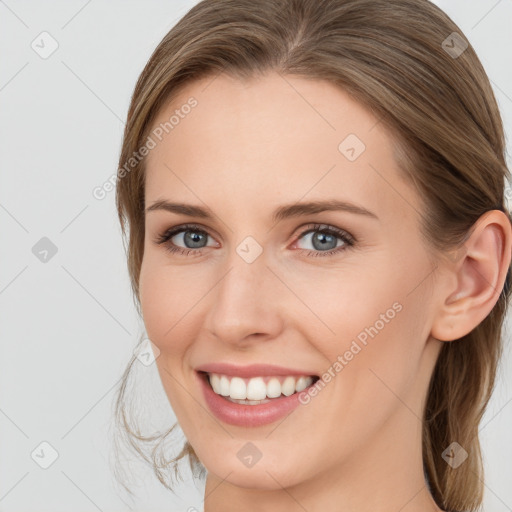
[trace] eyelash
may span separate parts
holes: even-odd
[[[312,232],[320,232],[324,234],[333,235],[337,237],[343,241],[345,245],[326,251],[319,251],[303,249],[298,249],[307,252],[307,256],[317,257],[334,256],[354,246],[356,241],[354,237],[345,231],[335,227],[322,224],[308,224],[298,238],[299,239]],[[203,248],[197,249],[185,249],[168,243],[172,237],[182,232],[191,231],[210,236],[207,232],[198,225],[192,224],[185,224],[169,229],[157,236],[155,243],[165,245],[166,250],[172,253],[178,253],[184,256],[187,256],[194,252],[198,257],[201,253]]]

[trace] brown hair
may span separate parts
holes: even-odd
[[[509,176],[505,158],[505,145],[502,121],[490,83],[473,47],[466,41],[460,29],[440,8],[425,0],[221,0],[204,0],[193,7],[169,32],[154,51],[137,82],[130,105],[120,157],[116,201],[125,241],[129,227],[127,254],[130,279],[139,312],[138,282],[144,248],[144,158],[128,172],[120,170],[143,145],[157,113],[187,82],[222,72],[243,80],[268,71],[326,81],[337,85],[370,110],[395,137],[397,163],[424,200],[420,227],[429,246],[440,254],[462,248],[479,216],[496,208],[511,216],[504,205],[504,185]],[[443,344],[429,387],[423,421],[423,457],[425,474],[437,505],[446,510],[477,510],[483,499],[483,470],[477,429],[492,392],[501,351],[501,329],[509,299],[511,277],[508,269],[505,285],[492,311],[473,331],[458,340]],[[164,441],[176,425],[159,436],[144,437],[132,424],[124,408],[133,359],[124,373],[116,404],[116,418],[133,447],[153,466],[158,478],[166,487],[165,469],[187,455],[193,472],[201,474],[201,465],[188,441],[178,456],[168,461],[163,453]],[[446,463],[441,453],[456,440],[470,455],[456,470]],[[137,441],[149,443],[160,442],[147,454]]]

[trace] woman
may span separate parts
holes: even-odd
[[[511,219],[504,205],[504,180],[508,175],[501,118],[489,81],[471,45],[444,12],[426,0],[206,0],[193,7],[162,40],[140,76],[129,109],[118,171],[117,206],[127,245],[131,283],[155,357],[161,382],[187,442],[177,457],[163,451],[169,428],[151,454],[137,443],[156,440],[142,435],[124,408],[133,359],[125,373],[117,408],[120,424],[142,456],[153,462],[158,478],[171,489],[164,469],[187,456],[193,470],[206,475],[204,510],[371,511],[476,510],[482,501],[483,485],[478,426],[491,394],[501,350],[501,328],[510,291]]]

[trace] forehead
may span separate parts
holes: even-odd
[[[146,202],[164,197],[191,201],[197,204],[203,197],[214,204],[232,202],[234,212],[239,207],[261,209],[263,204],[271,205],[291,201],[337,197],[374,205],[373,209],[390,210],[400,214],[399,209],[412,209],[403,196],[410,197],[413,192],[408,183],[402,182],[393,153],[393,140],[379,120],[341,89],[329,82],[273,73],[243,81],[222,74],[186,84],[175,97],[160,110],[152,126],[152,136],[156,143],[147,158]]]

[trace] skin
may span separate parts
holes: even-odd
[[[191,217],[162,210],[147,211],[144,255],[140,277],[140,298],[147,334],[160,351],[156,364],[169,401],[186,436],[208,472],[204,511],[331,511],[360,512],[382,510],[409,512],[439,511],[425,485],[421,451],[421,419],[429,380],[442,343],[463,336],[484,319],[497,301],[511,257],[511,227],[505,215],[495,210],[481,217],[460,258],[441,258],[434,264],[419,231],[420,196],[398,173],[391,137],[372,114],[331,83],[270,73],[245,82],[223,75],[190,83],[161,110],[153,126],[165,121],[193,95],[198,105],[148,154],[145,197],[146,208],[163,199],[211,208],[214,219]],[[322,375],[366,328],[373,325],[396,302],[403,307],[307,405],[301,405],[283,420],[253,429],[224,424],[210,413],[194,375],[194,367],[209,362],[230,362],[234,364],[271,363]],[[372,210],[379,219],[343,211],[326,211],[272,223],[271,214],[281,204],[328,199],[345,200]],[[194,255],[173,254],[154,240],[167,229],[187,223],[196,223],[209,234]],[[312,243],[319,230],[307,233],[311,222],[336,227],[354,236],[356,243],[331,256],[317,257],[309,255],[323,251]],[[349,161],[337,148],[348,134],[355,134],[367,147],[354,162]],[[261,255],[249,265],[235,249],[249,235],[264,249]],[[248,469],[236,455],[251,440],[263,457]],[[187,249],[183,231],[167,243]],[[345,246],[336,236],[326,250]]]

